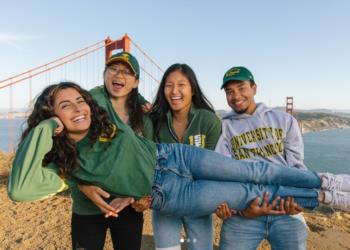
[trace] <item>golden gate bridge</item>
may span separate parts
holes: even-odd
[[[121,50],[132,53],[139,61],[141,70],[139,90],[144,97],[148,100],[152,100],[156,92],[160,80],[164,72],[162,68],[135,42],[126,34],[122,37],[113,41],[109,36],[105,39],[79,50],[60,58],[51,61],[47,63],[24,72],[0,81],[0,99],[3,103],[7,103],[7,107],[0,107],[7,110],[0,118],[5,118],[8,123],[8,130],[9,136],[8,147],[9,151],[14,151],[16,138],[15,137],[16,133],[13,118],[25,117],[27,113],[31,112],[31,108],[36,95],[41,92],[44,87],[50,84],[67,80],[76,82],[87,89],[103,84],[102,74],[105,66],[105,61],[112,55],[115,50]],[[286,108],[286,112],[293,114],[293,97],[287,97]]]
[[[51,61],[47,63],[24,72],[0,81],[0,99],[5,106],[0,108],[6,111],[0,117],[5,118],[8,123],[8,132],[10,138],[8,142],[10,151],[14,151],[16,138],[15,137],[14,118],[25,117],[27,113],[31,111],[31,108],[36,95],[41,92],[44,87],[50,84],[66,80],[73,81],[88,89],[103,84],[102,74],[105,66],[105,62],[116,50],[120,50],[133,53],[139,61],[141,70],[139,90],[146,99],[152,100],[154,96],[163,73],[163,69],[135,42],[126,34],[122,37],[113,41],[109,36],[105,39],[79,50],[60,58]]]

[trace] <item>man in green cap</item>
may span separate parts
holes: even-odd
[[[222,120],[222,134],[216,146],[216,151],[227,156],[246,161],[265,161],[282,164],[288,167],[306,168],[303,163],[304,155],[304,147],[297,121],[287,113],[271,109],[262,103],[256,103],[254,99],[257,89],[253,75],[246,67],[231,67],[225,74],[221,88],[225,90],[228,105],[232,108],[231,112],[224,116]],[[240,249],[245,250],[256,249],[263,239],[268,240],[273,249],[306,249],[307,233],[305,221],[302,215],[298,213],[302,210],[288,197],[286,212],[293,215],[270,215],[279,213],[278,211],[257,206],[261,203],[258,197],[249,208],[236,216],[225,220],[221,232],[220,249],[225,250]],[[222,215],[219,210],[218,215],[224,218],[228,215]],[[280,208],[283,213],[285,208]]]

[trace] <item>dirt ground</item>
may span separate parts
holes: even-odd
[[[42,201],[22,203],[17,203],[10,201],[7,195],[6,190],[7,172],[10,158],[0,152],[0,249],[70,249],[70,228],[71,200],[68,194],[59,195]],[[335,213],[325,209],[321,209],[321,211],[314,213],[304,213],[309,229],[308,249],[322,250],[323,249],[350,249],[350,214],[337,212]],[[149,210],[145,214],[145,220],[143,233],[142,250],[147,250],[154,249],[154,243]],[[213,249],[218,249],[218,245],[220,232],[221,220],[214,216],[214,232],[213,236],[215,245]],[[264,241],[258,249],[270,249],[269,245]],[[105,249],[112,249],[110,238],[108,236]],[[182,249],[186,249],[184,245]]]

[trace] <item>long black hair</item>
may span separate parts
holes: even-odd
[[[154,102],[152,111],[150,115],[152,120],[155,125],[155,136],[158,137],[159,132],[162,125],[166,120],[166,115],[170,108],[169,104],[166,99],[164,94],[164,90],[167,79],[169,75],[173,72],[177,71],[181,72],[185,76],[186,76],[190,83],[192,90],[193,95],[192,96],[192,103],[196,108],[201,109],[206,109],[214,113],[215,113],[213,106],[203,93],[200,87],[196,76],[194,72],[191,67],[186,64],[177,63],[170,66],[165,72],[163,76]]]
[[[144,135],[144,131],[143,116],[144,114],[142,110],[141,105],[139,98],[139,94],[138,87],[136,87],[131,90],[128,94],[126,102],[129,118],[129,124],[132,129],[137,133],[142,133],[140,134]],[[104,81],[104,87],[107,94],[110,95],[107,88],[106,87],[105,78]],[[104,79],[107,70],[109,66],[106,66],[103,75]],[[139,75],[135,75],[137,81],[138,79],[139,81]]]
[[[72,82],[59,82],[61,83],[50,85],[45,88],[41,94],[37,98],[32,112],[27,119],[27,127],[22,134],[21,141],[22,142],[32,129],[36,127],[40,122],[55,116],[54,109],[54,104],[57,93],[61,90],[65,89],[72,88],[79,92],[91,109],[91,123],[89,131],[89,135],[90,143],[92,144],[102,135],[105,137],[112,137],[115,132],[115,126],[110,122],[109,117],[106,111],[98,106],[98,105],[92,98],[89,92],[83,89],[78,85]],[[56,164],[58,167],[62,176],[71,176],[79,167],[80,163],[79,162],[78,153],[74,141],[68,137],[68,133],[65,128],[61,133],[53,138],[53,145],[51,150],[45,156],[43,162],[44,166],[52,162]]]

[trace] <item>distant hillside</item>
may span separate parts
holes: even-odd
[[[230,111],[227,110],[215,110],[215,111],[217,115],[217,117],[218,115],[220,119],[226,114]]]
[[[321,112],[313,112],[309,111],[296,111],[295,116],[299,123],[302,128],[302,132],[304,133],[312,131],[320,131],[338,128],[350,128],[350,114],[345,113]],[[216,110],[217,115],[221,118],[229,111],[223,110]],[[282,109],[276,108],[279,110],[284,111]]]
[[[312,112],[314,113],[308,112],[299,112],[296,114],[296,118],[300,123],[302,127],[302,131],[303,133],[313,131],[321,131],[330,129],[341,128],[350,128],[350,117],[336,115],[334,114],[326,113]]]

